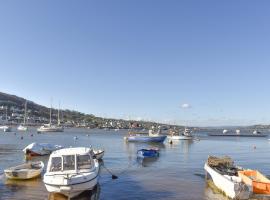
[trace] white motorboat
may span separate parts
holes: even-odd
[[[187,128],[185,128],[183,133],[178,135],[175,135],[175,133],[170,135],[171,136],[167,136],[169,140],[191,140],[193,139],[193,135],[191,134],[191,130]]]
[[[28,127],[21,124],[21,126],[20,124],[17,128],[18,131],[27,131],[28,129]]]
[[[23,124],[20,124],[17,128],[18,131],[27,131],[28,129],[28,127],[26,125],[27,111],[27,100],[25,103],[24,116],[24,120]]]
[[[93,149],[93,151],[94,155],[97,160],[101,160],[103,157],[105,153],[105,151],[103,150],[97,150]]]
[[[228,130],[224,129],[223,131],[223,135],[224,134],[228,133]]]
[[[35,162],[31,162],[23,164],[13,167],[4,170],[4,172],[5,174],[8,179],[20,179],[24,180],[27,179],[31,179],[40,176],[44,168],[44,164],[42,161],[39,161]]]
[[[90,190],[94,188],[97,184],[98,180],[99,169],[99,165],[98,160],[92,158],[93,152],[91,148],[79,147],[74,148],[67,148],[55,151],[51,154],[48,162],[47,169],[43,181],[48,192],[56,193],[60,193],[70,198],[76,196],[82,192],[86,190]]]
[[[9,126],[5,125],[1,126],[0,125],[0,130],[3,130],[5,132],[11,132],[12,130],[13,129]]]
[[[31,143],[30,145],[26,146],[23,150],[23,151],[26,155],[33,156],[39,156],[48,155],[52,153],[53,151],[58,150],[64,148],[60,145],[56,145],[45,143]]]
[[[210,156],[204,166],[205,171],[210,175],[212,179],[215,186],[220,190],[225,193],[225,195],[231,198],[232,199],[238,199],[240,200],[249,199],[251,192],[248,186],[242,182],[242,179],[238,176],[237,169],[233,164],[233,163],[230,158],[227,157],[223,158],[212,157]],[[228,169],[228,171],[225,170]]]

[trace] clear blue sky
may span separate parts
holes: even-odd
[[[0,2],[0,53],[1,91],[18,95],[49,107],[51,96],[56,107],[60,99],[63,107],[101,116],[123,118],[146,119],[184,124],[207,126],[226,125],[242,125],[258,123],[270,123],[270,18],[270,1],[251,1],[243,0],[209,1],[175,0],[167,1],[151,0],[77,1],[57,0],[43,1],[13,0]],[[180,108],[183,103],[190,104],[191,108]]]

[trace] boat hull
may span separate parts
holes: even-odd
[[[76,196],[83,192],[83,191],[87,190],[91,190],[96,186],[98,182],[98,178],[96,176],[95,178],[84,182],[67,185],[56,185],[45,183],[45,186],[48,192],[55,193],[60,193],[66,196],[71,198]]]
[[[170,140],[192,140],[193,138],[193,136],[188,136],[181,135],[177,136],[168,136],[166,137]]]
[[[62,132],[65,130],[62,128],[41,128],[37,129],[38,134],[39,133],[48,132]]]
[[[137,153],[137,157],[140,158],[155,158],[159,156],[159,154],[158,150],[151,149],[147,150],[149,149],[140,149],[142,150],[138,150]]]
[[[152,142],[163,143],[167,136],[129,136],[125,138],[127,139],[126,140],[129,142]]]
[[[223,175],[218,173],[217,171],[212,168],[206,163],[205,164],[204,169],[211,177],[216,187],[220,190],[225,193],[225,195],[231,198],[232,199],[238,199],[242,200],[249,199],[250,193],[250,191],[243,188],[247,185],[245,185],[242,183],[241,182],[241,178],[232,176],[229,176],[227,177]]]
[[[40,176],[44,168],[44,163],[40,161],[35,163],[36,166],[39,166],[39,168],[27,168],[32,164],[24,164],[11,168],[4,170],[5,175],[8,179],[21,180],[25,180],[35,178]]]

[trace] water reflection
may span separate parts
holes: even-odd
[[[137,158],[137,162],[144,167],[148,167],[155,163],[158,159],[160,157],[155,157],[151,158]]]
[[[83,192],[77,196],[72,198],[69,198],[61,194],[57,193],[50,193],[48,196],[48,200],[98,200],[100,196],[100,186],[98,183],[97,186],[92,190],[88,190]]]
[[[12,188],[12,187],[16,188],[21,187],[27,187],[36,188],[40,187],[40,184],[42,181],[41,177],[37,177],[39,178],[30,179],[26,181],[26,180],[5,179],[5,182],[4,182],[6,186]]]
[[[189,153],[192,146],[194,142],[193,140],[183,140],[179,141],[179,142],[181,150],[184,154],[188,154]]]

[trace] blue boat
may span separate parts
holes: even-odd
[[[125,137],[126,141],[131,142],[152,142],[163,143],[165,140],[167,136],[159,135],[161,131],[154,132],[153,130],[149,130],[149,132],[147,136],[145,133],[131,132],[129,132],[129,136]]]
[[[157,149],[141,149],[137,151],[137,157],[140,158],[154,158],[159,156],[159,150]]]
[[[145,136],[138,135],[134,136],[130,136],[126,137],[126,140],[129,142],[152,142],[163,143],[165,140],[167,136]]]

